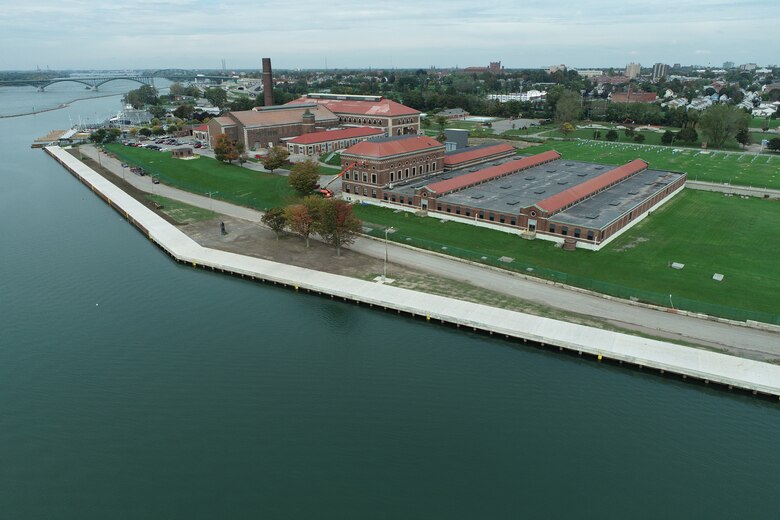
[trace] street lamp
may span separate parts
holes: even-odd
[[[388,250],[388,234],[391,230],[396,231],[391,227],[385,229],[385,253],[383,270],[383,274],[382,281],[385,282],[387,277]]]
[[[213,195],[220,193],[217,191],[213,191],[211,192],[207,192],[208,196],[209,194],[210,202],[210,208],[213,212]]]

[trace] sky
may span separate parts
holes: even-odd
[[[0,70],[65,69],[111,69],[193,68],[220,69],[224,58],[227,69],[259,69],[261,57],[271,57],[275,69],[320,68],[408,68],[485,66],[491,61],[501,61],[506,68],[533,68],[565,63],[570,68],[623,66],[632,61],[648,67],[657,62],[721,66],[723,62],[773,64],[780,62],[780,0],[492,0],[488,1],[434,0],[295,0],[268,2],[264,0],[135,0],[110,2],[99,0],[0,0]]]

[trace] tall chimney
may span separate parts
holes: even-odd
[[[263,74],[264,106],[268,107],[274,105],[273,94],[273,79],[272,75],[271,62],[270,58],[262,58]]]

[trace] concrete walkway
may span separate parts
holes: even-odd
[[[47,152],[144,232],[148,237],[180,262],[274,283],[280,283],[294,288],[413,315],[431,321],[446,322],[471,329],[593,355],[599,359],[605,358],[665,371],[775,396],[780,395],[780,366],[618,333],[419,292],[274,262],[223,251],[202,247],[178,229],[64,150],[56,146],[46,148]]]
[[[755,354],[764,359],[780,359],[780,333],[724,323],[656,310],[557,285],[550,284],[538,279],[462,261],[446,256],[406,247],[389,242],[387,246],[390,262],[460,281],[550,307],[606,320],[623,327],[649,334]],[[262,212],[216,200],[210,200],[208,196],[198,195],[161,184],[154,185],[148,177],[140,177],[125,170],[125,179],[138,189],[238,218],[260,223]],[[385,258],[385,242],[360,237],[349,249],[379,259]],[[102,154],[101,163],[116,174],[121,174],[121,163]],[[82,146],[85,155],[97,160],[96,149]]]

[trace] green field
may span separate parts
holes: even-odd
[[[180,223],[187,223],[208,220],[215,218],[218,214],[205,208],[197,207],[178,201],[157,195],[147,195],[148,199],[162,205],[161,211],[162,211],[176,221]]]
[[[689,179],[748,186],[754,186],[780,189],[780,156],[747,154],[722,151],[712,151],[705,153],[696,149],[680,149],[669,147],[657,147],[597,141],[549,141],[542,145],[524,149],[522,153],[533,154],[553,149],[561,153],[565,159],[611,164],[623,164],[637,158],[641,158],[649,163],[651,168],[679,171],[687,173]]]
[[[211,193],[216,198],[259,209],[265,209],[289,204],[298,198],[295,192],[289,186],[286,177],[252,170],[233,164],[222,163],[210,158],[201,156],[197,159],[189,160],[172,159],[170,153],[125,146],[118,144],[105,145],[106,150],[115,154],[126,163],[139,166],[165,183],[194,193],[205,194]],[[334,169],[334,174],[339,172]]]
[[[356,213],[376,237],[384,237],[384,229],[390,225],[397,230],[389,236],[394,241],[519,271],[614,295],[668,306],[670,293],[676,307],[740,319],[780,320],[780,316],[752,316],[740,310],[755,311],[777,315],[780,308],[780,270],[776,261],[780,254],[780,241],[767,239],[780,225],[780,205],[776,202],[728,197],[715,193],[686,190],[600,252],[581,250],[566,252],[549,242],[540,240],[528,241],[510,234],[464,224],[439,220],[367,205],[356,206]],[[670,261],[686,264],[683,270],[670,269]],[[723,283],[711,280],[714,273],[725,274]],[[509,264],[499,261],[500,256],[514,258]]]

